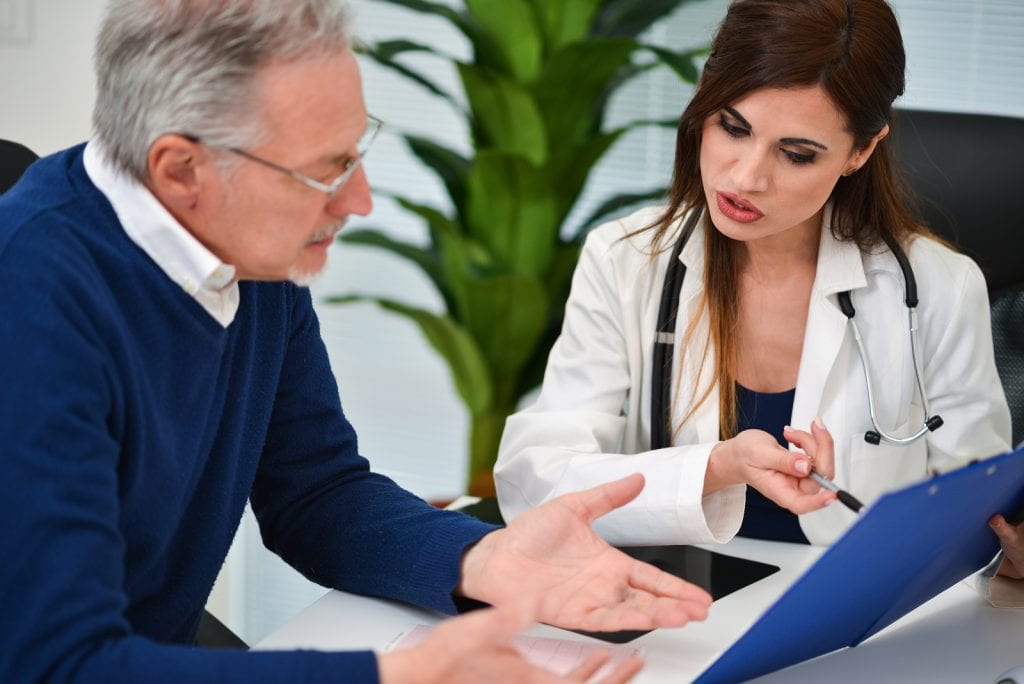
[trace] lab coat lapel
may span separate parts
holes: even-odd
[[[866,277],[861,253],[856,243],[836,241],[831,232],[831,205],[827,205],[825,212],[815,280],[811,295],[792,416],[792,425],[806,430],[814,418],[820,414],[825,387],[847,334],[848,320],[838,306],[837,293],[866,286]]]
[[[706,216],[695,227],[690,238],[679,255],[687,270],[680,293],[680,313],[677,323],[676,338],[677,344],[681,344],[686,331],[687,322],[700,313],[700,321],[685,356],[686,365],[682,375],[685,391],[689,391],[698,380],[697,376],[705,342],[708,338],[708,319],[706,310],[701,313],[699,309],[704,286],[706,222]],[[698,443],[711,443],[720,440],[719,392],[716,384],[707,399],[700,407],[692,419],[696,427]],[[706,387],[707,379],[715,368],[716,358],[713,347],[709,351],[703,366],[703,376],[699,385],[698,398]],[[681,407],[688,406],[688,402],[682,401],[677,403]],[[684,412],[680,412],[674,419],[681,420]]]

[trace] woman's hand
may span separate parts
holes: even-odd
[[[989,524],[999,539],[1004,555],[998,574],[1014,579],[1024,579],[1024,522],[1017,525],[1011,525],[1001,514],[996,514],[989,520]]]
[[[780,446],[773,436],[761,430],[747,430],[713,447],[706,472],[704,493],[708,494],[730,485],[747,484],[756,488],[769,499],[797,514],[817,510],[835,500],[835,494],[822,488],[808,476],[812,467],[825,477],[832,478],[834,471],[834,446],[831,436],[819,419],[815,419],[809,432],[786,427],[784,435],[789,442],[802,449],[804,453],[790,451]]]

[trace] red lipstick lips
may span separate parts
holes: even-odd
[[[716,195],[717,204],[720,211],[728,218],[741,223],[749,223],[760,219],[764,214],[754,205],[744,200],[742,200],[735,195],[718,191]]]

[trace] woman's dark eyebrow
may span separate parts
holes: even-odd
[[[825,151],[829,150],[827,146],[816,141],[804,138],[783,138],[779,141],[784,144],[795,144],[813,146]]]
[[[818,148],[824,151],[828,150],[827,146],[816,141],[804,138],[784,138],[779,141],[784,144],[797,144],[806,145]],[[754,127],[736,110],[729,106],[722,108],[750,131]]]
[[[742,125],[748,129],[752,129],[751,124],[736,110],[732,107],[726,105],[723,109],[727,112],[733,117],[739,121]]]

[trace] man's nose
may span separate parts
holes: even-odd
[[[351,215],[367,216],[371,211],[373,204],[369,185],[364,166],[360,164],[348,180],[328,202],[327,211],[333,215],[341,217]]]

